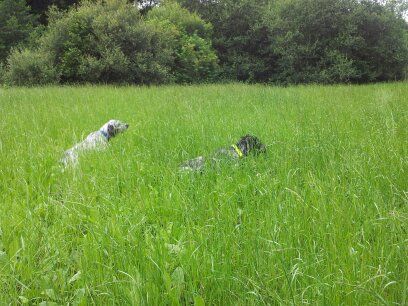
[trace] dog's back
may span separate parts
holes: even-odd
[[[260,153],[264,153],[266,150],[265,146],[256,136],[250,135],[245,135],[236,143],[227,148],[222,148],[216,151],[210,158],[211,164],[216,164],[224,160],[237,160],[250,154],[258,155]],[[208,160],[202,156],[200,156],[194,159],[189,160],[181,164],[179,168],[182,171],[202,171]]]
[[[82,142],[78,143],[68,150],[64,152],[64,155],[61,160],[64,168],[71,165],[75,167],[78,163],[79,153],[92,150],[100,150],[106,148],[110,139],[127,129],[129,125],[118,120],[110,120],[105,124],[97,131],[90,133]]]

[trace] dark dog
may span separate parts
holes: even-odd
[[[216,163],[223,159],[228,159],[237,160],[241,158],[245,157],[251,154],[255,155],[266,152],[266,148],[257,137],[250,135],[246,135],[240,139],[237,143],[232,145],[228,148],[222,148],[215,152],[210,159],[211,162]],[[185,171],[198,171],[202,170],[205,165],[207,161],[202,155],[194,159],[189,160],[180,165],[180,170]]]

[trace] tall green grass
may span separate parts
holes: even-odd
[[[240,85],[217,85],[182,87],[61,87],[0,89],[0,304],[38,304],[44,302],[51,304],[179,304],[212,305],[277,304],[364,305],[369,304],[406,305],[408,288],[408,219],[407,196],[408,87],[406,83],[362,86],[315,86],[282,88]],[[228,146],[247,132],[256,135],[269,146],[266,156],[244,159],[239,165],[227,164],[198,173],[179,173],[177,167],[184,160],[211,153],[218,148]],[[128,131],[112,140],[108,150],[82,156],[79,168],[61,173],[58,162],[63,152],[111,118],[127,121],[130,125]]]

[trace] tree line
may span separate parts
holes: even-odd
[[[401,80],[407,77],[408,57],[408,25],[403,16],[407,11],[406,1],[342,0],[143,0],[136,1],[116,0],[44,0],[0,0],[0,82],[11,85],[64,84],[81,83],[151,84],[238,81],[284,84],[315,83],[360,83]]]

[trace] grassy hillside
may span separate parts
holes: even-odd
[[[197,305],[290,304],[408,304],[408,278],[408,220],[407,195],[408,85],[404,83],[362,86],[314,86],[281,88],[239,85],[221,85],[182,87],[67,87],[0,89],[0,304],[54,302],[58,304],[193,304]],[[179,173],[176,168],[184,160],[211,153],[219,147],[229,146],[246,133],[256,134],[269,147],[266,156],[243,159],[239,165],[227,164],[198,173]],[[108,151],[84,155],[77,169],[61,173],[58,161],[64,151],[113,117],[130,123],[129,130],[111,141]]]

